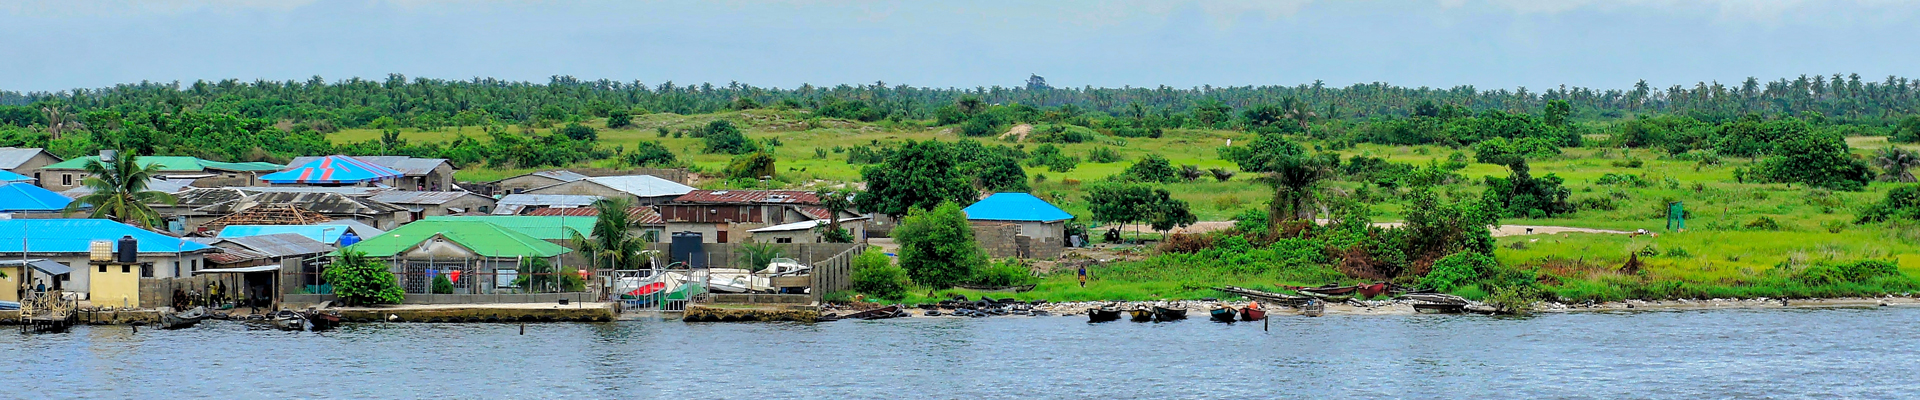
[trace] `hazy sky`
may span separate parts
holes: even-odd
[[[1888,75],[1920,76],[1920,2],[1855,0],[1705,0],[1123,1],[577,1],[327,1],[297,0],[147,1],[7,0],[0,10],[0,90],[44,91],[143,81],[243,79],[382,78],[389,73],[440,78],[492,77],[543,82],[551,75],[657,83],[739,82],[778,87],[882,82],[923,86],[1017,86],[1032,72],[1059,86],[1169,86],[1298,84],[1320,79],[1334,85],[1376,81],[1411,86],[1503,88],[1569,85],[1622,89],[1643,78],[1660,87],[1704,81],[1736,82],[1750,75],[1766,80],[1803,74],[1859,73],[1876,82]]]

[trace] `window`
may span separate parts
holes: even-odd
[[[62,174],[62,186],[72,186],[72,174]]]
[[[411,221],[418,221],[424,219],[424,211],[413,211],[409,214],[411,214]]]
[[[142,278],[153,278],[153,269],[151,265],[142,265],[140,272]]]
[[[190,271],[196,271],[198,270],[198,266],[200,263],[200,259],[190,260]]]
[[[177,277],[184,276],[181,273],[181,264],[178,260],[173,263],[173,276]]]
[[[121,273],[127,273],[131,272],[130,265],[122,264],[121,267]]]
[[[107,266],[103,264],[98,266],[98,272],[103,273],[107,272]]]
[[[793,243],[793,238],[787,237],[782,237],[780,238],[776,238],[774,242],[777,243]]]

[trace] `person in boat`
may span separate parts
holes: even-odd
[[[1078,269],[1078,277],[1080,286],[1085,288],[1089,277],[1087,269],[1085,265],[1081,265]]]

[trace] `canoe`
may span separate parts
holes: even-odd
[[[1156,321],[1171,321],[1186,319],[1187,310],[1179,308],[1169,308],[1157,306],[1153,307]]]
[[[1427,303],[1414,303],[1413,307],[1417,312],[1424,313],[1444,313],[1448,314],[1455,313],[1460,313],[1464,311],[1466,304],[1449,304]]]
[[[1217,322],[1226,322],[1230,323],[1235,321],[1237,312],[1233,308],[1224,306],[1218,306],[1210,310],[1210,317]]]
[[[187,328],[193,326],[207,317],[207,311],[205,307],[197,307],[183,312],[167,313],[160,313],[160,328],[170,330]]]
[[[1368,298],[1372,298],[1381,296],[1387,293],[1390,289],[1386,283],[1375,283],[1374,284],[1362,285],[1357,288],[1359,294]]]
[[[330,313],[318,311],[307,313],[307,319],[310,325],[311,330],[316,331],[320,331],[332,329],[339,326],[342,320],[340,316]]]
[[[1340,286],[1338,287],[1321,287],[1301,288],[1295,289],[1304,294],[1333,295],[1349,295],[1355,292],[1360,286]]]
[[[1145,308],[1138,308],[1127,311],[1130,315],[1133,322],[1151,322],[1154,318],[1154,313],[1151,309]]]
[[[867,320],[893,318],[903,314],[898,306],[888,306],[877,309],[862,311],[842,316],[824,316],[818,319],[821,321],[832,321],[848,319],[856,319]]]
[[[1260,307],[1259,302],[1254,302],[1245,307],[1240,310],[1240,315],[1243,321],[1255,321],[1263,319],[1266,317],[1266,311]]]
[[[1108,322],[1118,320],[1121,315],[1121,311],[1115,308],[1107,307],[1088,309],[1089,322],[1092,323]]]

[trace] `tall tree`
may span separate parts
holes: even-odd
[[[931,209],[943,202],[970,204],[977,199],[977,194],[960,173],[960,166],[946,144],[938,141],[913,141],[909,140],[888,155],[882,164],[866,167],[861,174],[869,187],[855,198],[855,204],[862,210],[893,215],[904,215],[912,208]]]
[[[901,222],[892,235],[900,245],[900,264],[907,272],[912,281],[934,289],[944,289],[964,281],[973,275],[974,271],[987,264],[987,256],[974,239],[970,224],[958,204],[949,201],[940,203],[933,209],[914,208]]]
[[[578,250],[591,256],[596,268],[614,270],[638,269],[642,261],[646,261],[645,255],[647,239],[634,236],[631,232],[641,227],[641,222],[630,218],[631,201],[624,198],[608,198],[595,201],[591,206],[595,209],[596,219],[591,231],[591,237],[582,236],[579,232],[573,232],[572,242]]]
[[[159,223],[161,216],[149,205],[156,204],[173,204],[178,200],[170,194],[147,189],[148,180],[157,174],[161,167],[158,163],[141,167],[137,155],[125,154],[112,159],[85,163],[85,169],[90,176],[82,182],[92,192],[78,198],[64,209],[62,213],[71,213],[83,207],[92,207],[91,218],[105,218],[142,227],[151,227]]]
[[[855,238],[841,227],[840,214],[850,210],[853,206],[853,198],[857,195],[857,191],[849,189],[836,189],[825,188],[816,190],[815,194],[819,201],[821,207],[827,209],[830,215],[823,238],[826,242],[845,243],[853,242]]]

